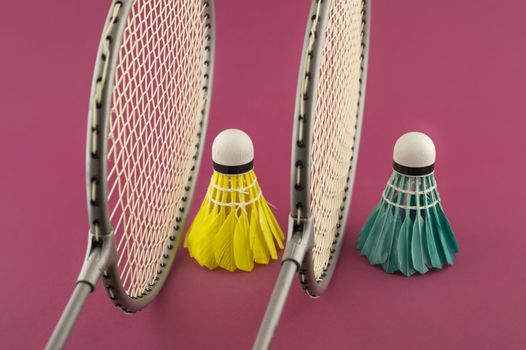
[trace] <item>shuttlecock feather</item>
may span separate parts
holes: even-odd
[[[221,268],[231,271],[238,270],[249,271],[253,270],[255,264],[266,264],[278,258],[278,248],[283,250],[283,243],[284,235],[263,195],[253,170],[253,163],[254,155],[252,142],[246,133],[239,130],[229,129],[219,134],[214,141],[212,149],[212,156],[214,164],[214,170],[206,196],[189,230],[184,243],[190,254],[200,265],[212,269]]]
[[[454,263],[454,256],[459,250],[455,236],[445,215],[439,197],[434,172],[436,151],[432,140],[424,133],[412,132],[404,135],[396,142],[394,150],[394,169],[379,204],[372,212],[360,233],[357,247],[372,265],[381,265],[388,274],[399,271],[405,275],[410,276],[417,272],[423,275],[431,269],[440,269]]]

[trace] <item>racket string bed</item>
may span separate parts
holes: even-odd
[[[334,0],[329,11],[325,35],[325,41],[320,64],[319,83],[316,99],[314,124],[312,140],[311,191],[311,211],[315,219],[315,249],[313,250],[314,272],[316,279],[322,279],[334,252],[333,247],[340,224],[348,185],[350,168],[354,153],[354,144],[358,119],[360,90],[362,70],[364,25],[363,20],[364,2],[358,1]]]
[[[202,62],[204,53],[201,40],[195,38],[204,38],[203,15],[203,4],[199,1],[183,2],[162,0],[164,1],[137,1],[132,8],[123,36],[114,83],[113,106],[110,122],[108,161],[109,202],[113,210],[110,217],[116,235],[119,258],[118,264],[125,291],[132,297],[139,297],[155,280],[160,262],[178,211],[178,206],[185,194],[184,188],[188,180],[187,175],[193,166],[200,120],[194,117],[199,115],[204,92],[201,88],[203,71]]]
[[[87,193],[90,224],[87,253],[73,294],[45,349],[59,349],[63,347],[89,294],[101,277],[108,295],[116,306],[129,313],[142,309],[154,299],[167,278],[184,228],[198,173],[208,118],[213,70],[214,37],[213,0],[113,0],[101,38],[95,66],[89,109],[87,153]]]
[[[291,214],[289,218],[289,232],[287,245],[282,260],[282,267],[254,344],[254,350],[268,349],[279,320],[294,274],[299,274],[301,284],[308,296],[315,298],[322,294],[330,282],[342,243],[355,173],[361,126],[367,67],[368,34],[370,1],[361,0],[312,0],[308,27],[305,36],[304,47],[297,94],[292,164]]]

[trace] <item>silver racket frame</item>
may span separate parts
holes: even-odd
[[[368,59],[371,0],[364,0],[364,25],[362,69],[357,123],[352,156],[336,234],[332,246],[329,262],[320,279],[315,278],[313,254],[315,232],[314,225],[315,217],[311,216],[310,203],[310,184],[311,149],[314,123],[314,117],[310,118],[305,111],[314,111],[317,92],[320,60],[326,37],[319,33],[325,33],[328,20],[328,13],[332,0],[312,0],[299,73],[292,144],[291,181],[291,213],[289,217],[288,240],[282,259],[282,267],[258,333],[253,349],[260,350],[269,348],[287,298],[290,287],[295,274],[299,275],[301,284],[308,296],[315,299],[324,292],[330,282],[339,256],[344,236],[355,176],[363,117]]]
[[[160,262],[155,280],[139,297],[132,298],[124,290],[117,265],[118,255],[114,232],[111,226],[108,205],[107,169],[108,135],[115,70],[124,29],[133,4],[136,0],[113,0],[110,9],[102,35],[97,55],[91,92],[88,127],[86,164],[87,168],[86,176],[88,212],[90,224],[87,253],[73,293],[46,347],[48,350],[62,349],[78,317],[87,297],[94,289],[98,280],[102,278],[108,295],[115,305],[127,313],[133,313],[145,307],[155,298],[165,281],[173,263],[175,255],[183,233],[191,204],[201,161],[209,114],[213,75],[215,44],[214,6],[213,0],[203,0],[205,25],[206,29],[203,86],[206,95],[204,107],[201,111],[202,116],[192,171],[185,187],[185,194],[179,207],[179,213]]]

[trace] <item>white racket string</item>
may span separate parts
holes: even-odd
[[[138,297],[154,283],[158,268],[177,218],[180,202],[184,201],[185,187],[195,160],[205,93],[202,86],[205,30],[203,23],[204,4],[199,0],[136,0],[133,5],[124,30],[115,76],[108,145],[108,183],[110,218],[116,237],[119,256],[118,266],[125,291],[132,297]]]
[[[315,246],[313,253],[315,278],[321,279],[330,261],[333,244],[341,217],[351,163],[353,156],[359,104],[363,54],[362,42],[364,29],[363,18],[364,5],[363,0],[333,0],[329,10],[323,50],[321,57],[319,79],[315,104],[311,160],[311,211],[315,219]]]

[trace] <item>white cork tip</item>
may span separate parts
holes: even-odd
[[[435,146],[430,137],[423,133],[419,132],[409,132],[400,137],[395,144],[393,154],[393,158],[394,162],[406,167],[419,168],[427,167],[434,164],[436,159],[436,151]]]
[[[224,166],[239,166],[247,164],[253,161],[254,157],[254,153],[253,144],[249,136],[241,130],[237,129],[227,129],[217,135],[213,142],[212,149],[212,158],[213,162]]]

